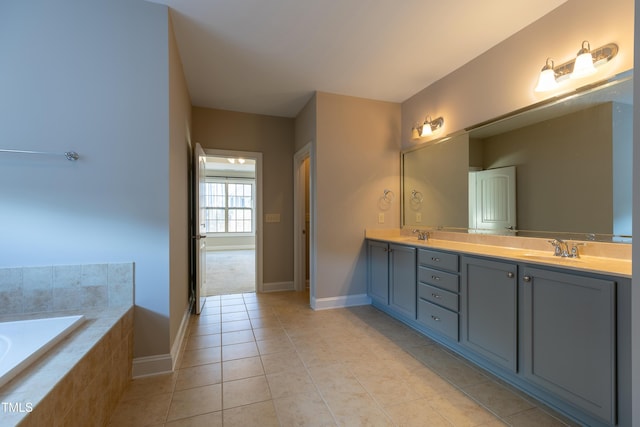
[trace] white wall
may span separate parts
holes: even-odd
[[[73,163],[59,157],[0,154],[0,267],[135,261],[135,357],[163,354],[169,351],[169,171],[168,12],[167,7],[142,1],[118,0],[28,0],[3,0],[0,4],[0,148],[61,152],[74,149],[82,157]]]

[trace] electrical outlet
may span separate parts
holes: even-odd
[[[383,224],[385,221],[385,217],[384,213],[379,213],[378,216],[378,222],[379,224]]]
[[[422,221],[422,217],[421,213],[416,213],[415,221],[418,223]]]

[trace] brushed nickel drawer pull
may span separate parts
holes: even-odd
[[[435,299],[439,299],[442,297],[438,294],[434,293],[432,293],[432,297],[437,298]]]
[[[432,257],[431,260],[435,262],[440,262],[440,259],[436,257]]]
[[[439,281],[440,279],[440,277],[438,276],[432,275],[431,278],[436,281]]]
[[[440,321],[440,318],[436,316],[432,315],[431,314],[431,318],[435,321]]]
[[[514,277],[514,273],[512,272],[508,272],[507,275],[508,278],[512,278]]]
[[[523,277],[523,281],[526,282],[530,282],[532,278],[530,278],[532,277],[527,275]]]

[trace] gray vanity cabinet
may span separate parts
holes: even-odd
[[[582,425],[597,426],[631,425],[631,308],[630,304],[631,280],[579,270],[513,261],[479,255],[458,253],[371,240],[367,240],[368,289],[373,305],[510,383],[562,412]]]
[[[412,247],[391,244],[389,250],[389,264],[390,268],[389,275],[389,279],[390,299],[389,304],[391,308],[403,314],[408,318],[412,320],[416,319],[416,248]]]
[[[517,265],[513,263],[493,261],[474,257],[463,256],[461,272],[462,278],[461,301],[461,344],[488,360],[512,372],[518,372],[518,284]]]
[[[421,324],[439,333],[456,342],[459,338],[459,256],[455,254],[424,249],[418,249],[418,275],[417,290],[418,294],[417,321]]]
[[[389,244],[382,242],[369,240],[367,243],[367,269],[368,293],[374,302],[384,305],[388,305],[389,301],[389,267],[388,258]]]
[[[367,245],[368,267],[368,292],[374,303],[379,305],[387,306],[394,312],[402,315],[409,319],[414,320],[416,316],[416,248],[407,246],[391,244],[375,241],[368,241]]]
[[[615,282],[607,279],[526,266],[523,270],[521,286],[523,298],[523,320],[524,375],[529,381],[595,416],[609,424],[616,424],[616,305]]]

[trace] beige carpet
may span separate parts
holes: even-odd
[[[255,250],[231,250],[229,251],[211,251],[207,252],[206,266],[207,273],[206,282],[204,289],[203,296],[225,295],[246,292],[255,292]]]

